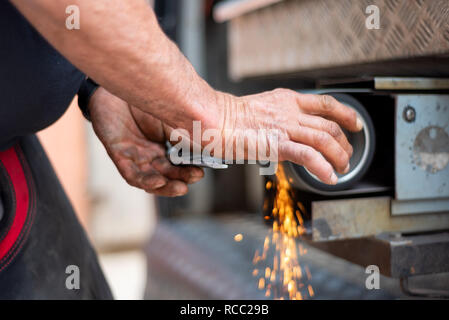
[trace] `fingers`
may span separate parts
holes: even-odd
[[[188,190],[187,184],[183,181],[175,180],[170,180],[165,177],[158,171],[152,168],[142,171],[140,167],[130,160],[128,160],[119,162],[119,171],[127,182],[133,186],[145,190],[146,192],[162,196],[172,197],[185,195]]]
[[[111,153],[111,157],[116,165],[120,173],[127,183],[133,186],[144,190],[149,193],[164,196],[178,196],[186,194],[188,190],[187,184],[198,182],[205,174],[201,168],[190,166],[181,167],[172,165],[163,152],[156,147],[140,148],[133,146]]]
[[[162,122],[158,119],[149,114],[142,111],[136,107],[130,105],[130,110],[138,126],[142,132],[145,136],[147,138],[152,141],[161,143],[165,142],[165,136],[163,127]]]
[[[352,147],[343,131],[338,124],[332,121],[325,119],[321,117],[304,114],[301,114],[299,121],[299,123],[302,127],[306,127],[315,129],[326,133],[330,135],[344,150],[348,156],[348,160],[352,157],[353,151],[353,147]]]
[[[326,161],[324,157],[317,151],[311,147],[290,141],[282,143],[279,147],[281,157],[281,161],[287,160],[303,166],[309,170],[313,174],[324,183],[335,185],[337,183],[338,179],[334,172],[332,167],[330,163]]]
[[[322,116],[330,119],[336,122],[348,130],[355,132],[360,131],[363,127],[361,120],[357,117],[357,113],[353,109],[346,106],[335,99],[334,97],[327,95],[299,94],[298,92],[297,99],[297,103],[304,112],[314,115]]]
[[[166,185],[157,189],[145,190],[148,192],[159,196],[172,197],[180,196],[184,195],[188,192],[188,188],[187,184],[181,181],[177,180],[169,180]]]
[[[331,135],[342,147],[348,154],[351,157],[353,153],[353,148],[349,142],[345,134],[341,128],[337,123],[318,116],[316,116],[305,114],[301,114],[299,121],[299,124],[302,126],[316,129],[322,131],[324,131]]]
[[[120,158],[115,161],[116,166],[122,176],[127,182],[129,184],[135,187],[146,190],[154,188],[155,189],[159,188],[163,186],[167,183],[167,179],[164,177],[157,171],[151,168],[144,171],[136,164],[133,160],[124,158]]]
[[[161,157],[152,161],[152,166],[157,170],[164,176],[171,180],[179,180],[189,184],[194,183],[202,179],[204,175],[203,169],[193,166],[175,166],[165,157]]]
[[[161,157],[152,161],[151,166],[166,178],[166,183],[161,187],[145,189],[146,191],[160,196],[172,197],[185,195],[188,191],[188,184],[194,183],[200,180],[204,176],[204,172],[202,168],[191,166],[186,166],[184,167],[172,165],[166,157]]]
[[[333,166],[339,173],[345,173],[349,171],[349,160],[350,156],[336,140],[333,136],[328,133],[328,132],[306,127],[298,127],[296,131],[295,129],[292,136],[293,140],[301,143],[311,147],[320,152]]]

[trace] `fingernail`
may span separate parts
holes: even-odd
[[[350,164],[348,164],[343,172],[343,174],[345,174],[349,172],[350,168]]]
[[[152,189],[157,189],[163,187],[166,183],[166,181],[162,180],[158,180],[158,181],[151,183],[150,181],[150,187],[154,188]]]
[[[363,123],[359,117],[357,117],[356,123],[356,127],[358,131],[362,130],[363,128]]]
[[[175,194],[175,196],[178,196],[176,197],[180,196],[184,196],[187,192],[187,190],[181,191],[183,190],[178,190]]]
[[[192,170],[190,173],[190,177],[195,178],[193,177],[198,177],[202,178],[204,175],[203,171],[200,169],[196,170]]]
[[[331,183],[332,185],[336,185],[338,181],[338,178],[335,173],[332,173],[331,179]]]
[[[190,176],[189,181],[189,183],[193,183],[197,182],[202,179],[202,176]]]
[[[202,179],[204,175],[204,174],[202,170],[192,170],[189,175],[189,180],[188,178],[189,183],[194,183]]]

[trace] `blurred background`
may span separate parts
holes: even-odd
[[[191,187],[187,196],[176,198],[155,197],[127,185],[121,177],[88,123],[78,109],[74,100],[67,113],[54,125],[38,134],[72,203],[100,256],[101,263],[116,299],[275,299],[273,291],[269,294],[261,288],[260,275],[267,271],[262,262],[256,266],[254,262],[255,253],[263,251],[265,237],[270,234],[271,227],[264,223],[262,210],[265,182],[256,165],[234,165],[225,170],[206,170],[205,179]],[[281,2],[292,8],[299,1],[228,1],[244,3],[236,10],[222,10],[221,15],[214,13],[221,1],[203,0],[151,0],[162,27],[171,39],[176,42],[198,71],[214,88],[240,95],[281,87],[308,89],[316,87],[312,77],[258,77],[246,77],[245,73],[252,74],[251,66],[243,61],[235,61],[239,48],[231,50],[229,45],[240,41],[238,32],[229,34],[231,20],[234,28],[239,28],[239,10],[262,10],[262,15],[250,16],[251,23],[259,25],[259,38],[277,25],[265,25],[261,17],[269,17],[271,13],[267,8]],[[366,274],[365,269],[298,242],[303,253],[298,258],[304,277],[304,298],[333,299],[352,299],[403,298],[398,281],[381,276],[381,290],[367,290],[365,286]],[[290,39],[279,26],[279,46],[272,47],[274,53]],[[289,62],[272,60],[272,66],[283,65],[282,74],[289,74]],[[447,288],[449,284],[447,277],[441,277],[434,280]],[[75,152],[65,152],[69,145]]]

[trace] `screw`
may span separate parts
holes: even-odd
[[[410,106],[406,106],[406,107],[403,112],[403,116],[404,120],[410,123],[415,121],[416,116],[416,112],[414,108]]]

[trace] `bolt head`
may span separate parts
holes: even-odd
[[[414,122],[416,117],[416,112],[414,108],[410,106],[408,106],[404,109],[403,113],[403,117],[405,121],[410,122]]]

